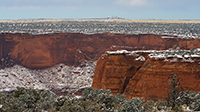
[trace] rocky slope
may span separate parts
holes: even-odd
[[[199,83],[200,79],[199,77],[200,71],[200,49],[184,50],[176,49],[174,50],[163,50],[155,51],[157,50],[134,51],[128,51],[124,50],[120,51],[114,51],[108,52],[101,57],[97,62],[92,87],[97,88],[107,89],[111,89],[113,94],[120,93],[124,93],[128,98],[137,97],[141,97],[145,99],[145,100],[150,99],[154,99],[154,100],[162,98],[166,98],[168,92],[169,92],[168,88],[169,86],[168,81],[168,77],[171,73],[178,74],[180,78],[180,82],[184,90],[200,91]]]
[[[136,50],[145,49],[166,49],[174,47],[179,47],[182,49],[188,49],[200,47],[200,43],[199,39],[191,39],[193,38],[188,39],[184,38],[185,39],[177,38],[170,37],[160,38],[164,36],[159,35],[149,34],[131,35],[125,34],[113,34],[107,33],[99,34],[95,34],[87,35],[89,34],[71,33],[59,33],[40,35],[22,34],[18,34],[0,33],[0,59],[5,58],[9,55],[15,62],[29,68],[34,69],[48,68],[56,64],[63,63],[71,66],[80,63],[80,61],[85,59],[88,60],[97,60],[101,55],[103,53],[111,47],[112,45],[117,46],[129,46],[129,49],[138,49]],[[78,49],[82,54],[81,59],[75,57]],[[3,63],[5,62],[0,62]]]
[[[15,90],[16,86],[22,87],[29,88],[46,90],[50,90],[54,92],[59,94],[64,93],[74,93],[79,90],[85,87],[89,87],[91,86],[94,72],[94,67],[95,69],[96,62],[90,61],[92,62],[84,61],[77,67],[73,66],[68,66],[64,64],[59,64],[46,69],[38,70],[34,70],[30,69],[17,65],[16,65],[12,67],[6,67],[5,69],[1,69],[0,72],[0,91],[10,91]]]

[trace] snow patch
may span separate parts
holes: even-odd
[[[145,61],[145,58],[139,54],[142,53],[148,53],[148,57],[150,58],[154,58],[156,60],[160,60],[160,59],[164,61],[173,62],[189,62],[191,63],[200,61],[200,48],[188,50],[182,50],[179,48],[175,49],[161,50],[143,50],[131,51],[123,50],[111,51],[107,51],[106,53],[111,55],[124,54],[130,56],[134,56],[135,58],[135,60],[144,61]]]
[[[59,64],[49,68],[42,70],[32,70],[18,65],[0,70],[0,91],[11,91],[16,89],[17,86],[22,87],[36,89],[49,90],[54,89],[63,90],[61,91],[72,93],[82,87],[90,87],[92,83],[92,78],[94,74],[95,64],[96,66],[96,61],[94,62],[90,61],[86,61],[82,63],[81,67],[67,66],[63,64]]]
[[[160,38],[173,38],[175,37],[167,36],[163,36]]]
[[[125,50],[118,50],[116,51],[107,51],[107,54],[124,54],[122,53],[126,54],[131,53],[129,51]]]
[[[145,61],[146,60],[143,56],[140,56],[134,60],[141,61]]]

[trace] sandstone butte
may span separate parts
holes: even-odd
[[[22,34],[18,33],[14,34],[8,33],[0,33],[0,59],[5,58],[9,55],[11,57],[19,64],[32,69],[37,69],[46,68],[54,65],[59,63],[63,63],[67,65],[78,65],[83,59],[90,60],[96,60],[107,50],[113,45],[118,46],[127,46],[132,47],[136,49],[166,49],[179,46],[182,49],[187,49],[196,48],[200,47],[200,41],[197,39],[191,39],[169,38],[162,38],[161,39],[162,35],[147,34],[132,35],[126,34],[113,34],[109,33],[97,34],[92,34],[70,33],[60,33],[35,35],[29,34]]]
[[[140,55],[145,57],[148,61],[140,61],[135,59],[138,58],[133,55],[121,54],[111,54],[105,53],[98,61],[95,70],[92,87],[105,90],[107,89],[111,89],[112,93],[115,94],[119,93],[127,95],[127,99],[134,97],[140,97],[146,100],[152,99],[155,100],[166,98],[169,91],[168,86],[169,88],[168,78],[171,73],[178,74],[180,78],[180,83],[184,90],[200,91],[200,68],[199,59],[197,58],[198,61],[193,63],[187,62],[166,62],[162,60],[156,60],[148,57],[146,53],[137,53]]]

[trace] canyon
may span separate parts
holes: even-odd
[[[154,60],[148,56],[150,54],[146,52],[136,52],[130,55],[127,55],[126,51],[123,52],[123,50],[134,51],[141,50],[166,50],[172,48],[185,49],[189,50],[190,49],[200,48],[200,40],[197,38],[179,38],[175,36],[148,34],[114,34],[110,33],[94,34],[68,33],[58,33],[37,35],[17,33],[13,34],[9,33],[0,33],[0,57],[1,79],[0,81],[6,91],[7,85],[11,85],[13,90],[17,86],[25,86],[29,84],[31,88],[56,89],[62,88],[67,89],[72,89],[76,85],[74,92],[84,87],[92,86],[93,88],[104,89],[111,89],[113,94],[121,93],[125,94],[128,98],[137,97],[141,97],[145,99],[154,99],[165,98],[168,84],[167,81],[168,77],[171,72],[178,74],[181,79],[181,83],[184,89],[187,90],[200,91],[198,83],[199,81],[200,67],[198,63],[184,62],[185,63],[175,62],[165,62],[162,60]],[[28,78],[29,81],[25,83],[21,83],[23,78],[19,75],[23,70],[28,72],[22,73],[27,77],[25,74],[30,74],[32,78]],[[17,83],[13,84],[9,84],[13,81],[7,80],[12,78],[17,77]],[[121,50],[116,54],[111,51]],[[56,80],[57,85],[53,85]],[[39,80],[41,76],[43,80]],[[95,64],[96,65],[95,70],[94,69]],[[15,83],[16,79],[13,79]],[[66,84],[67,86],[62,86]]]
[[[147,34],[132,35],[124,34],[113,34],[109,33],[97,34],[93,34],[69,33],[59,33],[40,35],[24,34],[20,34],[0,33],[0,58],[4,59],[9,56],[16,62],[14,63],[20,64],[25,67],[32,69],[38,69],[47,68],[52,66],[56,64],[63,63],[70,66],[74,65],[78,65],[83,60],[97,60],[106,50],[110,50],[111,46],[114,49],[120,49],[116,46],[129,46],[123,49],[137,50],[146,49],[144,50],[152,49],[156,50],[165,49],[176,47],[180,47],[182,49],[189,49],[196,48],[200,47],[200,43],[199,39],[195,38],[196,39],[190,38],[191,39],[183,38],[162,38],[161,39],[162,35]],[[82,56],[80,56],[80,51]],[[79,55],[79,57],[74,56]]]

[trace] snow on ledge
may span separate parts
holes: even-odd
[[[116,51],[107,51],[107,54],[124,54],[122,53],[128,54],[132,52],[125,50],[118,50]]]
[[[141,61],[146,61],[146,60],[143,56],[140,56],[134,60]]]
[[[167,36],[163,36],[160,38],[173,38],[175,37]]]
[[[135,56],[135,60],[141,61],[145,61],[146,60],[142,55],[141,57],[140,53],[148,53],[148,57],[150,58],[154,58],[156,60],[160,59],[164,61],[173,62],[191,62],[191,63],[195,62],[199,62],[200,60],[200,48],[195,48],[197,49],[185,50],[177,49],[161,50],[142,50],[132,51],[122,50],[112,51],[108,51],[105,53],[113,55],[116,54],[123,54],[131,56]]]

